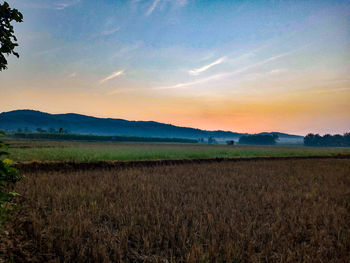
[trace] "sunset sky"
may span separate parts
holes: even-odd
[[[260,1],[140,0],[119,1],[112,0],[9,0],[9,4],[23,13],[24,22],[15,26],[15,32],[18,37],[20,58],[9,57],[8,70],[0,72],[0,112],[18,109],[32,109],[53,113],[66,113],[71,112],[101,117],[121,118],[131,120],[151,120],[183,126],[214,130],[227,130],[253,133],[265,131],[277,131],[303,135],[309,132],[320,133],[343,133],[350,130],[350,1]]]

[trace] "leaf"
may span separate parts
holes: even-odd
[[[4,163],[11,166],[12,165],[14,165],[14,162],[10,159],[7,158],[3,160],[3,164]]]
[[[21,196],[21,195],[15,192],[9,192],[8,195],[8,197],[14,197],[12,198],[17,197]]]
[[[5,155],[7,156],[8,154],[8,152],[4,151],[0,151],[0,156]]]

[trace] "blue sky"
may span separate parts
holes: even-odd
[[[221,129],[248,132],[276,130],[303,134],[309,132],[344,132],[350,129],[350,77],[350,1],[257,1],[135,0],[126,1],[60,0],[14,0],[8,2],[24,14],[24,22],[15,26],[19,41],[20,59],[10,58],[9,70],[1,74],[2,110],[11,110],[17,108],[31,108],[52,112],[75,112],[99,116],[143,120],[152,120],[207,129]]]

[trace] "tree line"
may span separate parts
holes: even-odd
[[[313,134],[311,133],[304,137],[304,145],[307,146],[320,146],[345,147],[350,146],[350,133],[346,133],[343,135],[337,134],[333,135],[327,134],[323,136],[322,136],[318,134]]]
[[[42,133],[36,132],[38,133],[18,133],[8,134],[9,137],[24,139],[34,139],[57,140],[80,141],[102,141],[125,142],[155,142],[178,143],[197,143],[198,141],[194,139],[178,138],[170,138],[148,137],[124,136],[110,136],[94,135],[74,134],[60,133],[62,134],[56,133],[50,133],[40,132]]]
[[[270,134],[272,135],[266,134],[264,135],[260,134],[257,134],[253,135],[249,135],[241,136],[239,139],[239,144],[258,145],[274,145],[278,142],[277,141],[279,138],[277,134]]]

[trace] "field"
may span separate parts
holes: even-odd
[[[2,253],[15,262],[350,262],[350,159],[306,159],[304,160],[244,161],[101,170],[80,170],[68,172],[35,172],[25,174],[25,179],[17,184],[16,190],[23,195],[18,201],[20,209],[16,211],[7,226],[8,231],[1,245]]]
[[[8,140],[10,147],[11,158],[18,162],[39,161],[59,161],[88,162],[121,160],[125,161],[136,160],[167,159],[204,158],[226,158],[275,156],[279,157],[288,156],[321,156],[350,155],[350,148],[330,148],[295,146],[237,146],[215,145],[187,144],[145,143],[120,143],[98,142],[61,142],[50,141]]]

